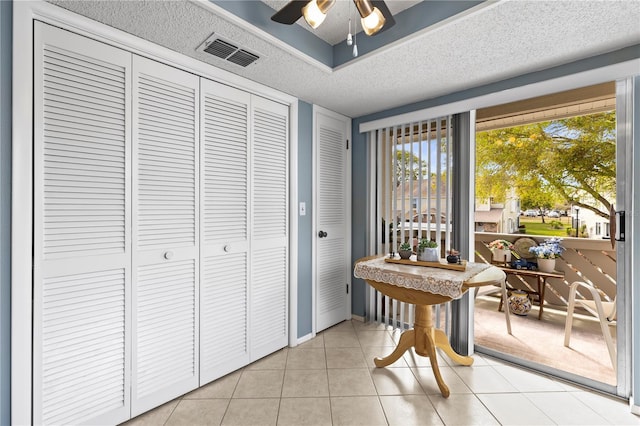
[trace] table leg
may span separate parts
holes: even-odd
[[[426,349],[428,351],[431,364],[435,379],[442,394],[444,398],[448,398],[450,395],[450,391],[448,387],[445,383],[438,366],[436,348],[436,344],[432,336],[429,332],[425,330],[425,341],[428,342]]]
[[[413,328],[402,333],[398,344],[392,353],[387,356],[383,358],[378,357],[374,358],[374,364],[378,367],[384,367],[389,365],[393,363],[399,359],[408,349],[415,346],[415,331]]]
[[[542,316],[543,312],[543,308],[545,296],[546,280],[546,278],[538,276],[538,286],[539,308],[539,312],[538,319],[540,320]]]
[[[413,347],[418,355],[424,356],[430,358],[433,373],[439,388],[442,394],[446,399],[450,394],[449,389],[445,383],[438,366],[436,348],[440,348],[455,362],[467,366],[473,364],[473,358],[457,354],[451,346],[445,333],[441,330],[434,328],[432,317],[432,310],[431,305],[415,305],[415,317],[414,328],[406,331],[402,333],[398,344],[392,353],[383,358],[374,358],[375,367],[384,367],[389,365],[396,361],[409,349]]]
[[[439,348],[448,355],[450,359],[457,363],[462,365],[469,366],[473,364],[474,360],[472,357],[460,355],[454,351],[450,344],[449,339],[443,331],[439,329],[435,329],[434,334],[435,346]]]

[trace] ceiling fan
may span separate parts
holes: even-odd
[[[290,25],[296,22],[299,18],[304,17],[307,23],[314,29],[318,27],[323,21],[328,11],[334,4],[336,0],[292,0],[272,16],[271,20],[280,23]],[[395,21],[384,1],[380,0],[353,0],[361,17],[361,21],[364,32],[368,35],[374,35],[393,26]]]

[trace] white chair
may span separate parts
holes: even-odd
[[[476,287],[474,294],[474,300],[479,295],[484,295],[494,293],[499,290],[501,293],[502,300],[507,301],[506,274],[505,278],[501,280],[499,288],[495,288],[498,286],[492,286]],[[512,333],[509,308],[507,303],[504,303],[503,309],[505,314],[505,318],[507,330],[508,334],[512,335]]]
[[[614,371],[616,371],[616,351],[609,328],[609,326],[615,322],[616,312],[616,303],[615,298],[612,302],[603,301],[598,291],[592,285],[579,281],[571,283],[570,289],[569,298],[565,327],[565,333],[564,346],[569,347],[571,330],[573,321],[573,314],[576,302],[578,303],[590,314],[597,318],[600,322],[601,330],[605,340]],[[582,287],[591,294],[593,300],[583,299],[576,299],[576,294],[578,287]]]

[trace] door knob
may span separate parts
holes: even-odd
[[[327,232],[320,230],[322,231],[319,231],[318,235],[320,238],[327,237]]]

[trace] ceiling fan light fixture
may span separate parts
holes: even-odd
[[[302,9],[303,16],[308,25],[314,29],[318,28],[322,23],[326,16],[327,11],[332,7],[336,0],[310,0]]]
[[[354,0],[359,13],[361,17],[361,22],[365,33],[369,36],[376,34],[377,32],[381,30],[385,23],[386,19],[383,14],[378,8],[373,6],[370,0]]]
[[[364,32],[369,36],[376,34],[377,32],[381,30],[385,23],[385,18],[380,10],[376,7],[374,7],[372,12],[368,15],[366,17],[362,17],[361,21]]]

